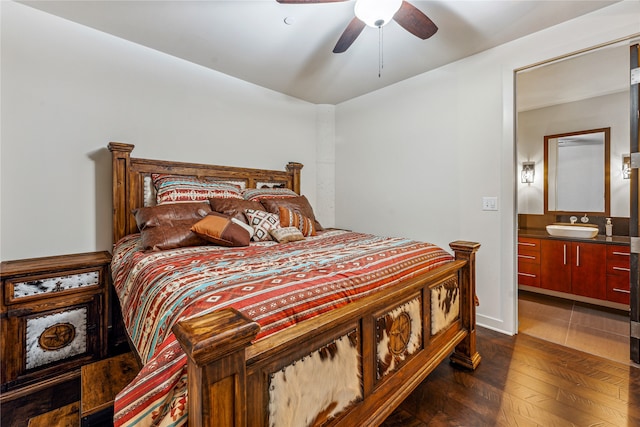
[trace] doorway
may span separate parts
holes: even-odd
[[[625,161],[629,156],[629,46],[627,41],[601,47],[516,71],[516,149],[518,185],[518,239],[529,238],[533,243],[547,239],[546,225],[557,222],[575,222],[579,219],[597,227],[601,243],[620,243],[629,247],[630,201],[630,181],[626,173]],[[533,335],[543,339],[623,362],[629,362],[629,305],[600,296],[575,295],[569,282],[562,292],[545,287],[544,274],[548,267],[540,266],[540,249],[525,248],[520,255],[518,300],[518,332]],[[545,136],[579,132],[601,128],[611,128],[610,152],[607,160],[611,171],[606,183],[611,191],[609,204],[603,212],[550,211],[546,208],[548,188],[544,142]],[[611,218],[613,223],[612,239],[621,238],[619,242],[606,241],[607,218]],[[606,286],[604,274],[597,285]]]

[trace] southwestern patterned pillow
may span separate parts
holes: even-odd
[[[199,221],[191,227],[191,231],[195,232],[199,236],[217,245],[230,247],[249,246],[251,236],[249,232],[241,226],[233,222],[231,218],[216,212],[212,212],[204,218]]]
[[[242,195],[245,200],[260,201],[265,199],[276,198],[296,197],[300,196],[292,190],[285,188],[262,188],[256,189],[250,188],[242,191]]]
[[[295,241],[304,240],[305,238],[299,229],[295,227],[285,227],[281,228],[270,230],[271,235],[277,242],[282,243],[294,242]]]
[[[241,189],[236,185],[216,180],[191,176],[185,176],[162,174],[152,174],[152,178],[153,184],[156,190],[156,199],[158,205],[170,203],[202,201],[207,201],[212,197],[242,199]]]
[[[279,219],[281,227],[294,227],[300,231],[304,237],[312,236],[316,235],[315,225],[313,220],[301,214],[300,212],[281,206],[279,209]]]
[[[315,217],[313,210],[307,198],[303,194],[303,196],[280,198],[270,198],[261,200],[261,203],[268,212],[279,214],[279,208],[284,207],[298,212],[314,221],[315,230],[323,230],[323,228]]]
[[[249,225],[251,225],[255,231],[252,239],[255,241],[264,241],[271,240],[270,231],[281,227],[280,226],[278,215],[259,210],[246,209],[245,212]]]

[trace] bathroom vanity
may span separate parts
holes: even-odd
[[[518,281],[519,289],[546,294],[619,309],[629,309],[629,289],[630,253],[629,238],[619,236],[607,237],[600,235],[590,239],[577,239],[554,237],[541,230],[520,230],[518,240]]]

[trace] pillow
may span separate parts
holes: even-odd
[[[141,234],[141,242],[144,250],[156,251],[189,246],[205,245],[209,243],[191,231],[191,227],[211,212],[211,207],[206,203],[196,202],[194,203],[185,203],[169,204],[139,208],[132,211]]]
[[[253,188],[249,188],[242,191],[242,195],[245,200],[260,201],[271,198],[278,198],[295,197],[300,196],[292,190],[285,188],[261,188],[257,189]]]
[[[230,217],[215,212],[211,212],[205,217],[196,223],[191,227],[191,231],[195,232],[199,236],[206,240],[221,246],[235,247],[242,246],[248,246],[250,242],[251,236],[248,231],[241,226],[233,222]]]
[[[245,212],[248,222],[253,228],[255,232],[252,239],[255,241],[263,241],[272,240],[270,233],[271,230],[276,229],[280,227],[278,215],[266,212],[267,211],[247,209]]]
[[[231,221],[245,229],[249,235],[251,239],[256,231],[249,225],[245,221],[241,221],[234,217],[230,219],[232,220]]]
[[[295,196],[297,197],[275,198],[270,198],[261,200],[261,203],[268,212],[279,214],[279,207],[285,207],[298,212],[314,221],[315,229],[318,231],[323,230],[323,228],[316,219],[312,208],[308,200],[305,196]]]
[[[285,227],[281,228],[275,229],[270,230],[270,234],[277,242],[282,243],[294,242],[295,241],[304,240],[305,238],[301,231],[295,227]]]
[[[169,203],[183,202],[206,201],[210,198],[215,197],[242,199],[240,187],[226,182],[192,176],[185,176],[162,174],[152,174],[153,183],[157,193],[156,200],[158,205]]]
[[[244,212],[246,209],[259,210],[266,210],[260,202],[241,199],[229,198],[210,198],[209,202],[213,211],[235,218],[247,224],[247,220]]]
[[[301,232],[304,237],[312,236],[316,235],[316,232],[313,220],[303,215],[299,211],[295,211],[286,207],[280,206],[279,209],[279,219],[281,227],[295,227]]]

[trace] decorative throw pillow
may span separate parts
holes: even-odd
[[[190,230],[192,226],[210,213],[211,209],[208,203],[197,202],[193,203],[178,203],[139,208],[132,211],[141,234],[141,242],[144,250],[156,251],[183,247],[205,245],[209,243]]]
[[[249,245],[251,237],[249,233],[246,229],[232,221],[230,217],[215,212],[211,212],[205,217],[196,223],[191,227],[191,231],[195,232],[199,236],[206,240],[221,246],[228,246],[232,247],[245,246]]]
[[[242,191],[242,195],[245,200],[260,201],[271,198],[278,198],[295,197],[300,196],[292,190],[285,188],[250,188]]]
[[[235,218],[247,224],[247,220],[244,212],[246,209],[259,210],[265,210],[264,206],[259,202],[233,198],[210,198],[209,202],[213,211]]]
[[[255,232],[255,230],[249,225],[245,222],[247,220],[241,221],[234,217],[233,218],[232,216],[231,221],[240,226],[246,230],[250,237],[250,239],[252,238]]]
[[[157,193],[156,197],[158,205],[169,203],[202,201],[206,201],[213,197],[242,199],[241,189],[237,186],[226,182],[192,176],[186,176],[162,174],[152,174],[152,180]]]
[[[298,228],[294,227],[284,227],[282,228],[274,229],[270,230],[270,234],[277,242],[282,243],[294,242],[295,241],[304,240],[305,238],[302,232]]]
[[[249,225],[251,225],[255,231],[252,239],[255,241],[261,241],[272,240],[270,233],[271,230],[276,229],[280,227],[278,215],[259,210],[246,209],[245,212]]]
[[[315,225],[313,220],[303,215],[298,210],[293,210],[283,206],[279,206],[279,219],[281,227],[295,227],[306,237],[316,235]]]
[[[312,208],[308,200],[305,196],[295,196],[297,197],[277,198],[270,198],[261,200],[261,203],[268,212],[279,214],[279,207],[285,207],[299,212],[303,215],[313,220],[316,231],[323,230],[323,228],[316,219]]]

